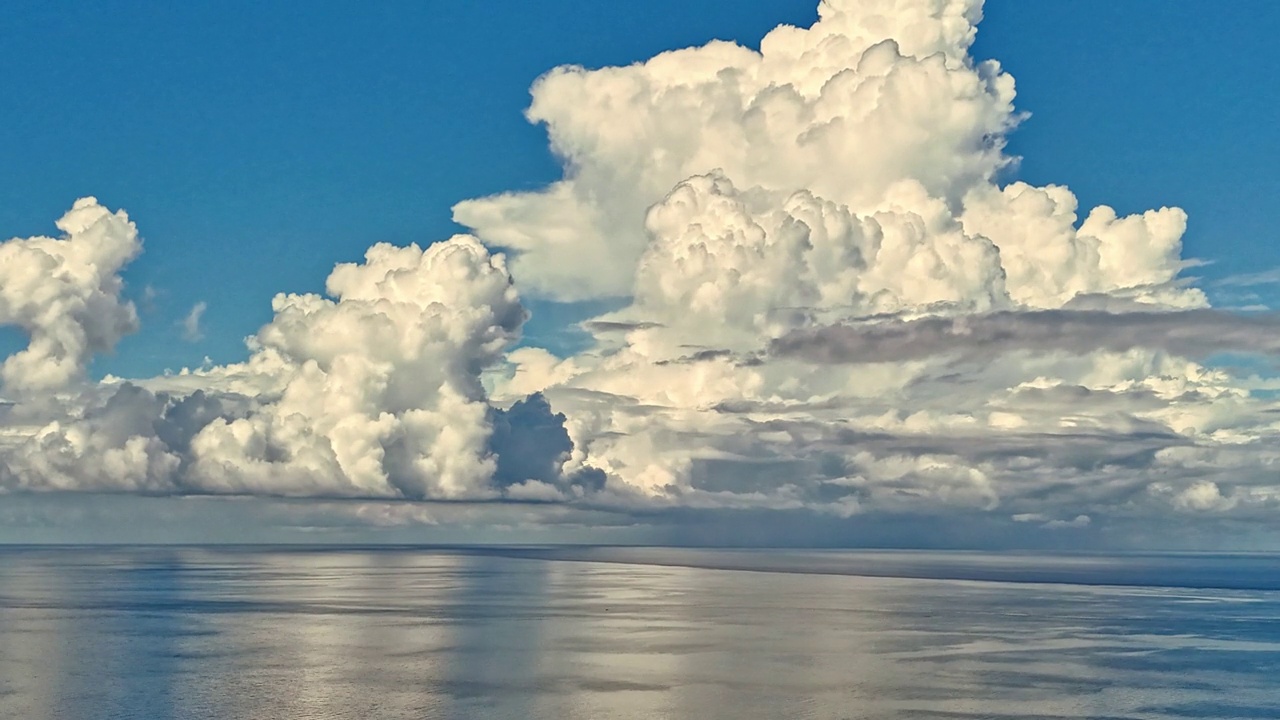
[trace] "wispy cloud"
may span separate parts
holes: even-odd
[[[1257,272],[1233,275],[1216,280],[1213,284],[1216,287],[1254,287],[1258,286],[1280,284],[1280,267]]]
[[[180,322],[182,330],[183,339],[189,342],[194,343],[203,339],[204,335],[201,326],[201,322],[204,314],[208,307],[206,301],[197,301],[184,318]]]

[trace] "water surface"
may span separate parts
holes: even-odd
[[[904,553],[848,553],[590,548],[563,549],[147,548],[12,548],[0,550],[0,718],[747,718],[1280,718],[1280,562],[1273,556],[1058,556]]]

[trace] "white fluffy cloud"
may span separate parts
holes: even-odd
[[[493,467],[486,453],[488,407],[477,377],[515,338],[526,316],[500,256],[493,256],[473,238],[462,236],[426,248],[377,245],[369,250],[364,264],[338,265],[326,283],[331,299],[315,295],[278,295],[273,302],[275,317],[253,340],[254,354],[243,367],[217,369],[214,373],[242,373],[261,385],[259,397],[272,398],[244,417],[214,420],[191,440],[193,463],[187,474],[201,487],[226,492],[251,492],[267,487],[284,494],[324,493],[454,498],[484,496]]]
[[[112,349],[120,338],[137,329],[138,321],[135,305],[121,298],[123,286],[119,273],[142,249],[136,228],[123,211],[112,213],[92,198],[82,198],[56,224],[63,237],[14,238],[0,244],[0,325],[15,325],[29,336],[29,346],[5,360],[0,372],[4,390],[11,392],[49,391],[62,388],[81,378],[93,353]]]
[[[8,438],[2,482],[11,487],[35,490],[108,490],[294,496],[483,499],[499,497],[505,489],[492,483],[504,446],[491,442],[494,418],[504,415],[488,403],[479,375],[514,342],[526,317],[501,255],[493,255],[473,237],[459,236],[426,248],[377,245],[368,250],[364,263],[339,265],[327,279],[327,295],[279,295],[273,300],[274,319],[250,339],[251,356],[246,362],[135,383],[110,382],[51,406],[45,402],[10,409],[11,423],[26,427]],[[520,484],[532,480],[555,488],[566,447],[540,459],[536,476],[521,476],[520,464],[508,460],[504,480],[515,496],[529,489]],[[552,435],[564,423],[544,410],[523,415],[524,423],[542,423]],[[527,429],[504,422],[503,442],[519,443]],[[85,241],[87,245],[106,241],[99,235]]]
[[[724,41],[667,53],[629,67],[594,69],[560,67],[537,80],[528,117],[547,126],[553,150],[567,162],[567,178],[540,192],[506,194],[457,204],[454,219],[475,229],[482,239],[517,251],[513,268],[522,285],[555,298],[629,294],[634,265],[648,243],[640,221],[648,207],[686,178],[720,169],[740,187],[759,187],[784,193],[804,190],[865,214],[880,209],[897,182],[919,184],[926,194],[952,200],[1004,164],[1002,135],[1015,123],[1013,80],[992,63],[976,65],[966,55],[981,8],[977,2],[821,2],[819,22],[809,29],[781,26],[763,39],[760,53]]]
[[[627,68],[554,70],[536,84],[529,118],[546,124],[554,150],[568,161],[566,179],[542,192],[510,194],[460,203],[454,215],[488,241],[513,248],[516,280],[555,298],[628,294],[631,304],[586,326],[597,337],[593,350],[565,360],[530,350],[511,356],[509,393],[543,390],[563,413],[582,461],[607,470],[613,490],[641,504],[813,510],[828,514],[980,512],[1009,519],[1037,517],[1044,529],[1086,529],[1096,516],[1117,517],[1213,505],[1203,482],[1245,487],[1259,504],[1271,497],[1263,456],[1253,455],[1257,470],[1225,482],[1211,464],[1192,464],[1182,450],[1214,451],[1239,463],[1277,435],[1268,401],[1239,388],[1240,379],[1182,356],[1207,357],[1203,344],[1246,352],[1274,350],[1250,335],[1272,323],[1213,315],[1202,292],[1178,280],[1186,215],[1174,207],[1123,217],[1102,206],[1079,218],[1074,194],[1061,186],[999,185],[1004,134],[1017,125],[1012,80],[995,63],[977,64],[968,56],[980,3],[905,0],[883,3],[824,2],[811,29],[779,28],[763,40],[760,53],[721,43],[667,54]],[[834,331],[851,363],[777,351],[782,341]],[[1148,488],[1153,471],[1168,479],[1169,493]]]
[[[1133,218],[1117,218],[1109,208],[1097,208],[1077,230],[1074,197],[1063,187],[1034,188],[1018,183],[1001,191],[991,180],[1006,163],[1004,136],[1021,119],[1013,108],[1014,82],[995,62],[975,63],[968,53],[982,9],[977,0],[826,0],[819,5],[820,20],[810,29],[781,26],[763,39],[760,52],[723,42],[666,53],[633,66],[601,69],[559,68],[538,79],[528,117],[546,126],[553,149],[568,165],[565,179],[541,191],[504,194],[457,204],[454,217],[485,240],[514,250],[513,269],[522,286],[551,297],[569,299],[631,293],[635,266],[650,244],[642,220],[648,207],[689,177],[719,171],[740,189],[762,189],[784,199],[800,191],[813,203],[835,205],[824,212],[908,223],[898,247],[914,266],[886,253],[883,274],[908,271],[908,281],[929,282],[933,272],[956,272],[950,261],[964,259],[974,275],[1004,268],[1008,288],[993,282],[968,288],[974,296],[995,295],[1038,306],[1059,306],[1074,294],[1168,283],[1180,268],[1178,254],[1185,217],[1178,209],[1164,209]],[[989,252],[992,242],[1001,249],[999,261]],[[1181,303],[1203,301],[1193,292]]]
[[[279,295],[274,318],[251,339],[248,361],[122,384],[114,380],[50,402],[22,401],[5,410],[0,486],[8,488],[444,500],[501,500],[649,518],[694,513],[789,511],[854,528],[872,518],[949,517],[1062,538],[1175,514],[1193,519],[1265,517],[1280,501],[1274,380],[1214,365],[1204,347],[1274,355],[1266,334],[1277,321],[1220,314],[1180,275],[1186,214],[1173,207],[1122,217],[1106,206],[1079,216],[1076,198],[1066,187],[1002,183],[1005,137],[1019,122],[1012,79],[995,62],[977,63],[968,54],[982,10],[978,0],[824,0],[812,28],[779,27],[755,51],[724,42],[668,53],[625,68],[556,68],[536,82],[528,117],[545,126],[567,175],[549,188],[460,202],[454,217],[476,233],[422,248],[375,245],[360,265],[338,265],[321,295]],[[89,359],[137,323],[132,306],[120,300],[120,270],[139,248],[128,220],[83,200],[61,224],[66,240],[15,240],[0,246],[18,261],[0,266],[0,319],[28,330],[32,346],[5,363],[6,389],[67,388]],[[557,300],[625,296],[625,307],[587,323],[591,347],[566,358],[537,346],[512,349],[526,314],[515,287]],[[438,522],[440,515],[370,504],[369,523]]]

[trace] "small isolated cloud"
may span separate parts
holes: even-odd
[[[1070,520],[1052,520],[1044,524],[1045,529],[1059,529],[1082,528],[1088,527],[1091,523],[1091,518],[1087,515],[1081,514]]]
[[[1224,496],[1218,484],[1210,480],[1200,480],[1191,484],[1180,492],[1172,493],[1163,485],[1156,486],[1158,491],[1171,496],[1171,501],[1174,506],[1182,510],[1198,512],[1217,512],[1229,510],[1237,503],[1236,499]]]
[[[1021,513],[1012,515],[1011,519],[1017,523],[1034,523],[1045,529],[1054,530],[1062,529],[1085,528],[1091,524],[1091,518],[1087,515],[1081,514],[1069,520],[1050,518],[1040,513]]]
[[[204,314],[207,309],[207,303],[204,301],[198,301],[180,322],[183,339],[189,342],[194,343],[203,339],[204,335],[201,326],[201,321]]]

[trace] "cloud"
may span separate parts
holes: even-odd
[[[902,257],[885,256],[886,275],[895,261],[911,265],[903,283],[927,282],[935,265],[954,273],[956,254],[1000,251],[1008,288],[989,283],[981,290],[1039,306],[1058,306],[1076,293],[1169,281],[1182,266],[1177,256],[1186,215],[1172,207],[1121,219],[1110,208],[1098,207],[1076,228],[1076,198],[1064,187],[1014,184],[1000,190],[991,180],[1011,162],[1002,152],[1006,135],[1022,118],[1013,108],[1014,81],[995,61],[975,62],[968,53],[982,6],[975,0],[939,3],[928,0],[833,0],[819,4],[819,21],[809,29],[781,26],[762,39],[759,52],[725,42],[669,52],[626,68],[557,67],[534,83],[528,119],[546,126],[552,149],[567,166],[565,178],[541,191],[508,193],[457,203],[453,216],[486,241],[513,250],[513,270],[523,286],[538,294],[563,299],[629,295],[653,228],[639,225],[648,208],[685,179],[718,171],[740,188],[758,189],[785,198],[801,191],[854,216],[907,224],[888,229]],[[966,255],[964,268],[974,273],[1000,268]],[[795,220],[818,220],[813,210]]]
[[[580,468],[566,475],[566,466],[572,462],[574,445],[565,428],[565,416],[561,413],[555,413],[543,395],[536,393],[514,403],[510,408],[493,412],[493,431],[488,444],[497,461],[493,482],[507,488],[510,496],[521,499],[563,499],[602,489],[605,481],[604,473],[592,468]]]
[[[479,377],[516,340],[526,315],[501,258],[472,238],[459,236],[424,248],[375,245],[361,264],[338,265],[327,281],[327,295],[278,295],[273,302],[275,317],[250,340],[251,356],[245,363],[204,368],[169,379],[104,385],[55,405],[31,405],[18,412],[27,428],[6,447],[3,483],[11,489],[124,491],[154,494],[205,494],[477,500],[494,499],[519,481],[538,481],[582,489],[575,479],[562,482],[558,471],[573,450],[556,417],[536,396],[504,412],[490,407]],[[502,421],[492,443],[494,418]],[[192,382],[201,388],[184,393]],[[539,443],[550,436],[553,447]]]
[[[198,301],[181,321],[183,339],[193,343],[202,340],[204,336],[200,324],[204,313],[207,309],[207,303],[204,301]]]
[[[546,126],[553,150],[567,165],[566,178],[541,191],[509,193],[458,203],[453,216],[486,241],[514,250],[513,270],[523,285],[537,293],[564,299],[629,294],[633,269],[647,242],[639,222],[647,208],[685,178],[719,169],[745,187],[757,186],[786,193],[803,189],[866,213],[883,205],[885,192],[900,181],[921,183],[926,192],[947,194],[982,180],[1004,164],[1002,136],[1018,120],[1012,111],[1013,81],[993,63],[975,64],[966,56],[980,12],[979,2],[883,2],[872,5],[847,0],[820,4],[820,21],[810,29],[781,26],[762,39],[760,53],[725,41],[669,52],[633,66],[597,69],[561,66],[537,80],[527,118]]]
[[[477,377],[516,337],[525,315],[500,256],[493,256],[474,239],[460,236],[426,248],[377,245],[368,251],[364,264],[340,264],[326,281],[331,300],[317,295],[278,295],[273,302],[275,317],[252,341],[254,353],[243,367],[219,370],[211,374],[243,373],[263,386],[260,395],[272,398],[245,418],[214,421],[193,439],[193,476],[204,488],[225,492],[251,492],[263,486],[284,494],[330,493],[360,495],[462,498],[487,494],[492,461],[484,455],[487,405]]]
[[[0,243],[0,325],[14,325],[28,335],[28,347],[8,357],[0,368],[0,380],[8,392],[35,392],[61,389],[82,378],[89,359],[96,352],[112,350],[120,338],[138,329],[138,318],[134,304],[121,298],[123,283],[119,272],[142,251],[137,229],[124,212],[112,213],[90,197],[81,199],[56,223],[63,236],[15,238]]]
[[[936,355],[995,355],[1021,351],[1084,354],[1102,350],[1120,352],[1136,348],[1156,348],[1187,357],[1204,358],[1221,352],[1280,353],[1280,317],[1273,315],[1238,315],[1208,310],[1116,313],[1095,311],[1049,310],[864,322],[796,330],[771,342],[771,351],[783,355],[799,355],[815,362],[873,363],[918,359]]]
[[[133,307],[120,299],[120,271],[141,247],[128,219],[83,200],[62,224],[67,238],[8,241],[0,318],[29,332],[32,346],[5,362],[5,388],[18,399],[0,411],[0,487],[11,492],[80,491],[158,495],[239,495],[306,499],[335,522],[400,527],[467,522],[658,528],[660,537],[741,542],[791,539],[1029,544],[1121,542],[1151,536],[1173,514],[1202,528],[1263,522],[1280,506],[1280,407],[1268,369],[1276,350],[1277,317],[1219,311],[1183,272],[1184,211],[1166,206],[1122,217],[1107,205],[1082,211],[1068,187],[1003,181],[1017,161],[1004,152],[1006,135],[1020,123],[1012,78],[996,62],[977,62],[968,54],[982,10],[977,0],[826,0],[812,28],[779,27],[755,51],[723,42],[667,53],[624,68],[556,68],[536,81],[528,118],[545,126],[566,176],[545,189],[460,201],[453,216],[475,232],[423,247],[373,246],[362,263],[338,265],[320,294],[278,295],[272,320],[250,339],[248,360],[152,378],[79,384],[88,360],[137,325]],[[570,354],[518,343],[527,315],[517,290],[555,300],[617,297],[616,310],[581,323],[590,346]],[[1214,364],[1226,352],[1252,356],[1245,369]],[[298,523],[324,528],[325,520],[309,514]],[[187,318],[198,333],[203,302]]]
[[[1217,280],[1214,285],[1220,287],[1246,288],[1280,283],[1280,268],[1273,268],[1263,271],[1233,275]]]
[[[559,298],[626,294],[630,304],[582,325],[596,339],[589,351],[565,358],[523,349],[494,387],[502,394],[541,392],[564,419],[576,453],[610,477],[602,501],[635,511],[683,507],[796,511],[838,516],[987,513],[1044,517],[1034,528],[1094,530],[1100,517],[1159,515],[1162,502],[1148,490],[1147,473],[1163,473],[1181,492],[1218,470],[1189,460],[1193,451],[1242,460],[1275,435],[1269,402],[1240,387],[1238,377],[1204,364],[1221,351],[1271,354],[1275,320],[1212,311],[1202,290],[1179,278],[1186,213],[1170,206],[1123,217],[1104,205],[1079,216],[1076,197],[1066,187],[997,182],[1012,160],[1003,154],[1004,137],[1022,118],[1013,108],[1013,80],[995,63],[975,63],[967,53],[980,12],[977,3],[825,3],[813,29],[781,28],[762,41],[760,53],[720,42],[624,68],[559,68],[537,83],[529,118],[546,125],[555,151],[566,160],[566,179],[542,191],[460,202],[454,216],[488,241],[513,249],[513,274],[524,287]],[[1264,486],[1265,474],[1251,470],[1241,483]]]

